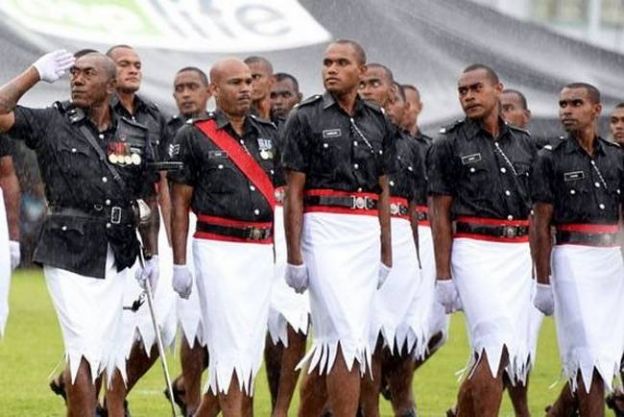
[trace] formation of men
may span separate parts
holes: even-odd
[[[126,396],[181,331],[180,356],[182,372],[165,391],[186,416],[253,416],[254,381],[265,357],[273,417],[286,417],[302,369],[300,416],[378,417],[380,394],[389,399],[396,417],[416,417],[417,410],[412,388],[413,373],[447,340],[449,314],[462,309],[466,317],[472,355],[450,416],[498,416],[503,391],[507,388],[517,417],[529,416],[527,393],[529,374],[535,363],[537,337],[544,315],[555,315],[563,371],[568,382],[547,416],[604,416],[604,395],[619,370],[624,350],[624,322],[619,311],[624,292],[624,268],[618,237],[624,180],[624,104],[616,106],[609,118],[613,142],[599,137],[596,125],[602,110],[599,90],[587,83],[570,83],[562,88],[558,102],[560,119],[568,137],[537,142],[526,129],[532,115],[522,91],[505,89],[494,69],[482,64],[469,65],[459,74],[457,92],[466,118],[442,129],[435,141],[421,132],[417,119],[424,106],[417,86],[399,83],[386,65],[368,62],[364,48],[352,40],[336,40],[325,49],[321,70],[324,92],[303,100],[296,77],[277,71],[265,57],[226,58],[213,63],[208,75],[198,67],[183,67],[174,75],[173,94],[179,113],[169,119],[139,92],[143,69],[139,55],[130,45],[114,45],[105,54],[92,50],[50,52],[0,88],[0,290],[0,336],[7,321],[9,274],[19,263],[19,187],[10,156],[14,138],[36,152],[49,210],[33,260],[41,264],[65,343],[66,369],[51,382],[52,389],[66,399],[68,416],[128,416]],[[43,110],[19,106],[19,98],[41,81],[54,82],[69,72],[71,97]],[[203,391],[200,380],[206,368],[209,378]],[[211,97],[215,111],[206,110]]]

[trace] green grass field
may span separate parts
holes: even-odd
[[[48,387],[50,375],[55,374],[57,365],[62,366],[63,348],[55,313],[52,307],[42,275],[38,270],[17,272],[12,281],[10,302],[11,312],[4,339],[0,341],[0,417],[59,417],[65,415],[65,408],[61,398],[52,394]],[[446,345],[416,373],[414,388],[420,417],[443,416],[446,409],[454,403],[458,386],[456,372],[465,366],[468,356],[466,335],[462,315],[455,315],[452,321],[450,338]],[[538,352],[538,363],[531,377],[530,396],[531,411],[534,416],[543,416],[543,407],[555,398],[562,385],[562,380],[555,388],[548,388],[561,377],[553,321],[547,318],[542,329]],[[170,416],[168,406],[162,392],[164,384],[160,366],[154,366],[148,375],[138,384],[129,397],[132,417]],[[261,372],[257,380],[255,399],[255,415],[261,417],[270,416],[270,403],[265,374]],[[513,416],[510,402],[505,398],[500,416]],[[179,367],[176,357],[172,355],[168,358],[173,374],[177,374]],[[382,416],[391,416],[390,406],[382,400]],[[297,393],[289,415],[294,416],[298,405]]]

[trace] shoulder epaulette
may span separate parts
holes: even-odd
[[[317,95],[319,94],[315,95],[314,95],[306,99],[295,105],[295,107],[298,107],[308,105],[316,102],[322,98],[322,95]]]
[[[253,121],[266,125],[270,126],[277,129],[277,127],[274,123],[273,121],[259,117],[258,116],[254,114],[251,114],[249,115]]]
[[[372,102],[368,100],[363,100],[364,104],[378,112],[385,114],[385,110],[381,107],[375,103]]]
[[[443,127],[439,130],[439,133],[444,134],[450,133],[451,132],[464,123],[464,120],[457,120],[455,122]]]
[[[526,134],[530,136],[530,133],[527,129],[521,128],[511,124],[507,124],[507,125],[511,130]]]
[[[121,119],[126,123],[134,127],[140,128],[140,129],[144,130],[148,130],[147,126],[146,126],[143,124],[131,119],[124,116],[121,116]]]
[[[619,143],[612,141],[607,140],[602,138],[599,138],[600,141],[605,144],[609,146],[613,146],[616,147],[621,148],[621,146]]]
[[[72,109],[72,103],[68,100],[64,100],[66,101],[57,101],[53,103],[53,107],[57,109],[62,113],[63,113],[67,112],[71,107]]]

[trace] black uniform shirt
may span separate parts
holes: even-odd
[[[0,134],[0,158],[2,158],[8,156],[12,156],[14,151],[14,145],[11,139],[8,135],[4,134]]]
[[[427,156],[428,187],[430,195],[448,195],[454,197],[452,212],[454,216],[470,216],[503,219],[527,219],[530,211],[529,179],[531,166],[536,156],[537,150],[526,131],[507,125],[501,120],[500,136],[496,141],[481,126],[479,122],[467,119],[443,130],[444,136],[432,144]]]
[[[111,104],[116,112],[120,115],[129,119],[137,122],[147,127],[151,144],[156,153],[156,157],[159,161],[164,159],[166,155],[163,148],[167,142],[167,119],[155,104],[145,99],[138,95],[135,95],[134,108],[133,114],[130,114],[120,101],[118,96],[114,95],[111,100]]]
[[[394,197],[401,197],[405,198],[409,201],[415,201],[416,197],[426,193],[424,173],[424,164],[419,147],[415,139],[414,139],[404,132],[398,131],[394,142],[395,148],[395,164],[389,176],[390,195]]]
[[[277,127],[278,133],[276,136],[274,146],[275,151],[274,154],[274,158],[275,168],[273,177],[274,187],[281,187],[286,185],[285,173],[284,172],[281,161],[281,157],[283,150],[284,146],[282,133],[284,129],[285,125],[285,119],[281,117],[277,117],[273,116],[272,119],[273,124]]]
[[[220,149],[193,124],[186,124],[178,132],[175,138],[172,159],[183,162],[184,166],[181,171],[173,171],[168,174],[170,180],[194,187],[191,208],[195,213],[246,221],[270,222],[274,219],[271,206],[256,187],[237,167],[226,152]],[[209,116],[215,119],[219,130],[223,129],[240,143],[261,165],[270,178],[274,169],[273,158],[273,144],[277,131],[273,124],[251,115],[245,119],[243,136],[239,136],[232,127],[229,121],[223,113],[217,111]]]
[[[547,146],[539,152],[531,182],[533,202],[547,203],[554,205],[553,223],[558,225],[579,223],[602,224],[614,224],[618,222],[620,205],[623,201],[624,183],[624,152],[618,145],[599,138],[597,142],[594,157],[590,156],[580,146],[575,138],[570,137],[552,146]]]
[[[418,149],[421,159],[423,163],[423,176],[424,186],[416,190],[414,199],[417,205],[422,206],[427,206],[427,175],[424,161],[425,161],[427,153],[429,148],[433,142],[432,138],[419,132],[418,132],[416,136],[412,137],[412,139],[415,143]]]
[[[335,101],[330,93],[314,96],[301,103],[291,111],[282,134],[284,146],[281,160],[284,169],[306,173],[305,189],[328,189],[380,193],[379,177],[388,173],[393,159],[393,141],[395,130],[379,108],[358,98],[356,99],[354,115],[350,117]]]
[[[148,141],[146,128],[131,121],[123,121],[113,112],[113,124],[107,131],[99,132],[94,124],[79,110],[67,103],[55,103],[54,107],[43,109],[34,109],[18,106],[15,110],[15,124],[8,133],[13,137],[24,138],[27,146],[35,151],[45,189],[46,198],[53,213],[46,219],[34,257],[36,262],[66,269],[83,275],[104,278],[107,245],[111,244],[119,270],[132,265],[138,252],[138,243],[135,232],[136,220],[131,214],[134,200],[143,196],[153,187],[155,175],[147,169],[146,164],[154,160],[153,151]],[[140,164],[114,165],[125,185],[115,180],[106,165],[107,158],[101,156],[81,131],[81,127],[87,127],[105,154],[109,154],[113,144],[123,145],[124,149],[140,156]],[[122,208],[123,212],[119,223],[111,222],[111,209],[116,206]],[[68,209],[77,210],[85,214],[76,215],[53,214]]]

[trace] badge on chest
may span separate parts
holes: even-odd
[[[259,137],[257,140],[260,156],[263,160],[273,159],[273,148],[271,139],[261,138]]]
[[[107,146],[107,157],[109,162],[116,165],[140,165],[142,161],[141,156],[137,150],[132,149],[130,145],[126,142],[122,141],[116,141],[110,142]]]

